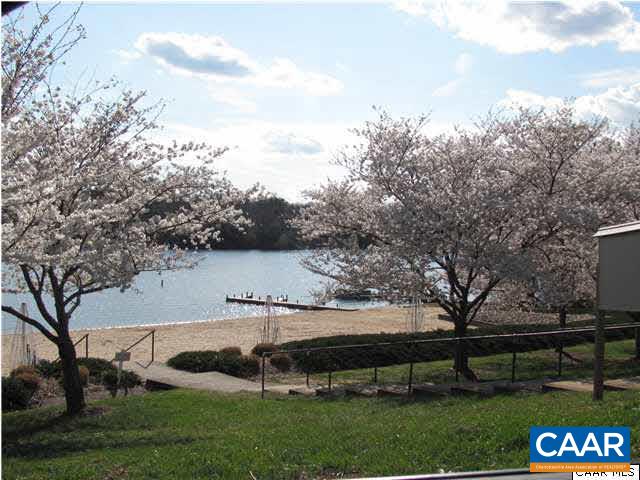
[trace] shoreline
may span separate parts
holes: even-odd
[[[229,319],[166,323],[151,325],[87,328],[70,331],[72,340],[76,341],[84,335],[89,334],[89,356],[112,359],[116,351],[127,348],[151,330],[155,330],[155,360],[163,362],[180,352],[191,350],[216,350],[229,346],[239,346],[246,355],[257,342],[263,319],[262,315]],[[407,311],[399,306],[395,305],[360,310],[351,312],[333,311],[306,311],[276,316],[280,324],[281,342],[333,335],[406,331]],[[58,357],[55,345],[35,330],[28,342],[39,358],[53,360]],[[452,329],[451,323],[437,318],[444,310],[434,306],[426,306],[424,310],[424,330]],[[2,373],[6,375],[11,369],[11,345],[14,333],[2,333]],[[132,350],[132,359],[138,361],[148,361],[151,356],[150,339],[146,339]],[[78,357],[84,354],[84,343],[77,345]]]

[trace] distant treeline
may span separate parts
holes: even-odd
[[[244,231],[227,224],[215,226],[221,231],[221,241],[215,245],[215,249],[247,249],[288,250],[314,247],[301,239],[296,229],[292,226],[291,221],[299,214],[302,204],[292,204],[281,198],[275,197],[266,197],[264,198],[248,200],[239,206],[251,224],[244,227]],[[186,239],[178,235],[164,235],[159,239],[162,243],[180,245],[185,245]],[[148,214],[162,214],[167,207],[157,203]]]
[[[299,214],[302,205],[290,203],[279,197],[269,197],[260,199],[247,201],[241,207],[246,218],[251,221],[251,225],[245,227],[243,232],[229,225],[221,225],[221,232],[222,239],[216,248],[229,249],[250,249],[283,250],[306,248],[311,247],[300,238],[296,229],[291,225],[291,221]]]

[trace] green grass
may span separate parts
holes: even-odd
[[[457,398],[422,403],[380,399],[328,400],[300,398],[270,398],[263,401],[248,395],[226,395],[180,390],[100,402],[112,409],[102,416],[67,419],[59,417],[60,409],[42,409],[3,415],[3,479],[107,479],[142,478],[165,479],[183,478],[198,479],[278,479],[328,478],[340,475],[353,476],[507,468],[528,466],[528,428],[533,425],[624,425],[632,427],[632,456],[638,457],[640,446],[640,396],[633,392],[607,392],[604,402],[596,404],[585,394],[560,393],[499,396],[484,400]]]
[[[634,359],[635,347],[634,339],[607,343],[606,352],[605,374],[608,378],[640,376],[640,361]],[[516,358],[516,380],[527,380],[557,376],[558,354],[552,349],[518,354]],[[482,380],[510,380],[512,356],[510,353],[484,357],[470,358],[470,366]],[[587,344],[564,349],[581,362],[575,362],[565,357],[562,361],[562,378],[590,378],[593,374],[593,344]],[[450,383],[455,381],[455,375],[452,369],[452,360],[414,364],[414,384],[423,383]],[[372,383],[373,369],[359,369],[332,373],[332,384],[347,384]],[[408,364],[378,368],[378,384],[408,383]],[[327,383],[327,374],[317,374],[310,377],[311,383],[323,385]],[[303,381],[304,377],[300,374],[273,379],[282,382]]]

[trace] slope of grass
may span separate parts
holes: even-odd
[[[202,392],[175,390],[101,402],[110,410],[103,415],[70,420],[60,417],[57,409],[32,410],[3,415],[3,478],[40,479],[114,479],[137,478],[170,479],[178,478],[209,479],[262,479],[334,478],[340,475],[355,476],[522,467],[528,467],[528,430],[531,425],[626,425],[632,427],[632,455],[637,457],[640,449],[640,395],[633,392],[608,392],[603,403],[593,403],[587,394],[560,394],[500,396],[484,400],[455,398],[425,403],[373,399],[327,400],[296,398],[272,398],[262,401],[254,396],[210,394]]]

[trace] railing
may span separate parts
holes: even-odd
[[[84,339],[85,343],[85,358],[89,358],[89,333],[87,333],[74,343],[74,347],[81,343]]]
[[[128,352],[133,348],[139,344],[148,337],[151,336],[151,360],[146,366],[141,364],[137,362],[141,367],[146,368],[154,362],[155,356],[155,330],[152,330],[146,334],[130,346],[123,350]]]
[[[265,388],[265,368],[266,358],[276,353],[283,354],[302,353],[309,355],[318,352],[385,347],[390,346],[403,346],[429,344],[449,344],[454,342],[458,345],[463,344],[469,345],[482,340],[507,340],[516,341],[522,339],[538,337],[552,337],[586,333],[595,333],[595,327],[576,327],[549,331],[485,335],[417,340],[398,342],[387,342],[320,347],[315,347],[285,350],[274,352],[266,352],[262,353],[261,398],[264,398]],[[640,343],[640,322],[629,323],[604,326],[605,332],[633,330],[636,341],[636,355],[639,351],[638,347]],[[562,358],[564,353],[561,341],[556,347],[558,354],[558,376],[562,375]],[[409,366],[408,393],[412,393],[413,383],[413,364],[418,362],[409,361]],[[516,350],[512,349],[511,381],[515,383],[516,369]],[[332,383],[332,371],[328,371],[328,387],[331,391]],[[306,383],[309,387],[309,371],[306,371]],[[459,380],[459,372],[456,368],[455,377],[457,383]],[[374,367],[374,378],[377,382],[377,367]],[[501,353],[510,353],[508,350]],[[473,356],[468,354],[469,358]],[[535,349],[540,350],[545,348]]]
[[[85,358],[89,358],[89,333],[87,333],[75,342],[73,344],[74,348],[79,344],[84,341],[85,343]],[[60,360],[60,356],[58,354],[57,360]]]

